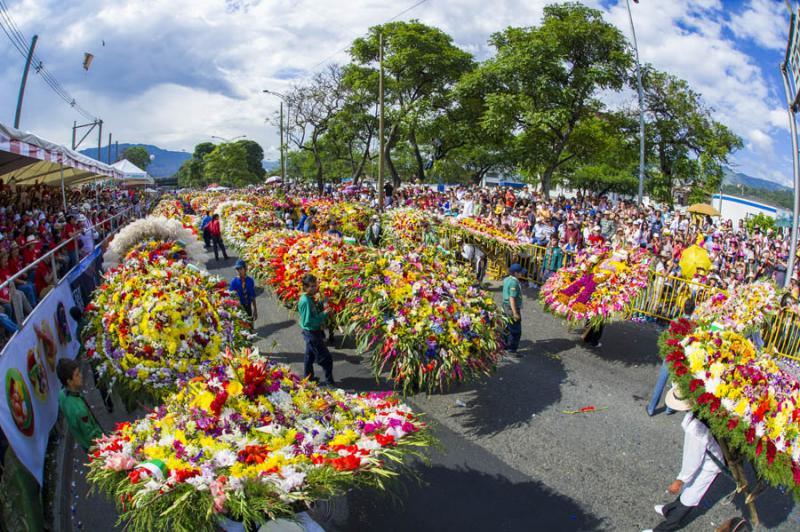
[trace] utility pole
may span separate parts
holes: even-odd
[[[71,146],[72,150],[76,150],[76,131],[78,126],[77,125],[77,121],[73,121],[72,136],[72,142]]]
[[[789,41],[784,62],[780,66],[786,98],[792,146],[793,175],[794,179],[794,197],[792,226],[790,248],[784,285],[785,289],[789,287],[794,273],[796,259],[798,232],[798,217],[800,213],[800,155],[798,151],[798,142],[796,122],[796,104],[797,94],[792,92],[789,80],[789,65],[793,52],[797,47],[798,37],[796,23],[796,15],[787,1],[791,13]]]
[[[288,153],[290,142],[290,137],[289,139],[290,131],[289,121],[290,119],[290,107],[287,101],[286,108],[286,125],[284,129],[286,150],[284,172],[284,173],[288,179]]]
[[[380,150],[378,174],[378,185],[379,211],[383,212],[384,206],[384,158],[385,152],[384,125],[384,78],[383,55],[383,41],[382,32],[379,35],[379,63],[380,67],[379,72],[379,118]]]
[[[643,201],[644,184],[645,172],[645,135],[644,112],[644,101],[642,81],[638,47],[631,9],[630,0],[626,0],[634,46],[638,92],[640,127],[640,152],[639,175],[638,200],[638,205],[642,207]]]
[[[19,91],[14,122],[14,128],[18,130],[20,121],[23,100],[28,76],[34,52],[38,39],[38,35],[33,35],[27,56]]]
[[[112,137],[112,133],[109,133],[109,136],[107,150],[107,162],[110,166],[111,162],[111,153]]]
[[[119,149],[118,151],[119,146],[119,142],[117,141],[115,141],[115,161],[116,163],[119,159]]]
[[[284,128],[284,106],[283,99],[281,99],[280,104],[280,155],[281,177],[282,182],[286,183],[286,173],[285,159]]]
[[[102,140],[102,136],[103,122],[101,119],[99,122],[98,139],[97,161],[102,162],[101,148]]]

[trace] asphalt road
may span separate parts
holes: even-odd
[[[659,521],[652,505],[670,501],[664,490],[680,469],[682,440],[681,415],[647,417],[645,409],[659,369],[656,339],[661,329],[654,325],[626,322],[606,327],[600,349],[588,349],[559,320],[542,311],[532,290],[528,292],[523,311],[522,357],[507,359],[492,377],[433,396],[418,395],[407,399],[418,410],[424,412],[442,446],[431,452],[428,462],[416,462],[383,493],[359,489],[314,509],[311,514],[329,531],[420,531],[637,530],[654,527]],[[259,291],[258,348],[302,373],[303,340],[295,316],[265,292]],[[111,503],[88,493],[80,465],[76,462],[72,495],[76,504],[73,523],[87,530],[110,530],[117,518]],[[743,501],[737,496],[731,505],[722,499],[735,488],[732,481],[720,474],[686,531],[711,531],[725,519],[744,513]],[[333,347],[335,377],[342,388],[359,391],[389,389],[387,382],[374,380],[364,360],[348,344]],[[790,496],[772,489],[759,497],[758,506],[764,529],[800,530],[800,515]],[[119,410],[109,418],[101,408],[95,391],[90,395],[103,426],[130,417]],[[208,270],[228,278],[232,277],[234,258],[216,263],[212,258]],[[571,415],[562,412],[595,405],[597,412]]]

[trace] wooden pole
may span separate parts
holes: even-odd
[[[379,122],[380,145],[380,150],[378,174],[378,195],[379,201],[378,203],[379,211],[383,211],[384,207],[384,162],[385,150],[384,127],[384,79],[383,56],[383,39],[382,32],[379,36]]]

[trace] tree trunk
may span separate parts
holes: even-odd
[[[369,159],[370,151],[370,145],[372,137],[372,133],[371,130],[365,143],[365,148],[362,155],[360,162],[353,175],[353,185],[358,185],[360,178],[363,173],[364,168],[366,164]]]
[[[416,139],[416,135],[413,129],[409,136],[409,141],[412,145],[417,165],[417,177],[424,183],[425,173],[424,162]]]
[[[384,158],[395,188],[400,187],[400,178],[395,166],[391,158],[391,152],[397,141],[398,126],[394,125],[391,129],[387,140],[386,140],[384,152]]]
[[[320,156],[317,149],[316,144],[314,144],[313,153],[316,170],[316,180],[319,192],[321,195],[324,189],[323,172],[323,168]]]

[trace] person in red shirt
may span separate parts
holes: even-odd
[[[219,219],[219,214],[214,214],[211,221],[208,225],[208,230],[211,237],[214,254],[216,260],[219,260],[219,249],[221,249],[224,259],[228,259],[225,247],[221,237],[221,231]]]
[[[79,232],[76,224],[74,215],[69,214],[66,218],[66,222],[62,234],[62,241],[68,240],[78,235]],[[77,252],[77,240],[72,240],[66,247],[69,260],[69,267],[70,269],[76,265],[78,261]]]
[[[31,264],[41,255],[39,255],[41,248],[41,242],[35,234],[29,234],[26,239],[26,243],[23,249],[22,254],[23,261],[26,266]]]
[[[591,233],[588,238],[589,245],[593,247],[601,245],[605,242],[605,240],[601,233],[601,226],[594,226]]]

